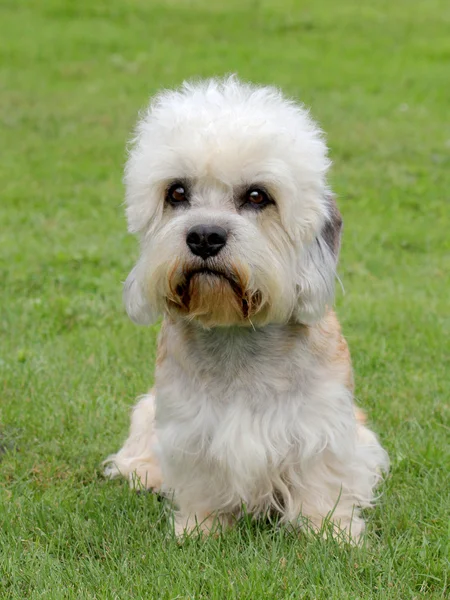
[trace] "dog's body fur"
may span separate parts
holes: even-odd
[[[340,237],[341,218],[324,180],[328,162],[320,131],[301,109],[270,88],[254,88],[232,79],[184,87],[181,91],[159,96],[141,122],[126,172],[129,229],[141,235],[141,257],[126,282],[125,299],[130,316],[137,322],[148,322],[161,313],[165,315],[159,342],[154,392],[140,399],[133,413],[130,435],[123,449],[109,459],[108,475],[121,475],[173,495],[178,508],[177,531],[189,531],[197,524],[205,530],[213,529],[213,521],[228,525],[243,509],[257,515],[275,507],[284,520],[299,526],[304,516],[315,529],[328,517],[356,540],[364,528],[358,509],[372,505],[375,487],[388,460],[375,435],[365,425],[353,402],[353,379],[349,353],[334,312],[330,309]],[[198,223],[217,224],[227,230],[227,243],[217,256],[201,260],[186,248],[186,232]],[[172,181],[183,181],[190,194],[183,206],[168,206],[163,197]],[[256,184],[271,193],[264,209],[240,200]]]

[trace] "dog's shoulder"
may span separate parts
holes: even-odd
[[[346,340],[342,332],[340,323],[334,310],[330,309],[320,322],[308,328],[308,335],[310,351],[320,362],[325,363],[334,371],[341,373],[346,387],[352,391],[354,387],[353,373],[349,348]]]

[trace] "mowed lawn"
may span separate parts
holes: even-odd
[[[318,0],[314,3],[289,0],[3,0],[0,17],[0,242],[1,246],[0,459],[0,599],[126,599],[401,599],[449,597],[450,428],[449,409],[450,149],[450,8],[447,0]],[[121,285],[137,255],[137,244],[126,232],[121,181],[126,142],[138,112],[157,89],[178,84],[185,78],[229,73],[260,83],[273,83],[307,104],[327,133],[333,161],[332,182],[346,223],[339,271],[346,293],[338,289],[337,309],[353,354],[358,400],[391,456],[392,467],[376,509],[368,514],[368,531],[363,548],[340,547],[333,541],[307,538],[248,519],[219,539],[189,540],[180,547],[170,532],[165,506],[150,494],[136,495],[121,481],[104,481],[100,462],[121,444],[128,430],[130,405],[152,384],[157,328],[138,328],[127,319],[121,301]]]

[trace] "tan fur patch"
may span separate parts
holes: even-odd
[[[355,406],[355,417],[358,424],[362,425],[366,424],[367,420],[367,417],[365,412],[360,408]]]
[[[190,318],[196,318],[202,322],[204,326],[211,327],[218,325],[229,325],[241,321],[243,317],[242,299],[238,298],[229,281],[223,277],[218,275],[200,274],[195,274],[190,281],[188,292],[189,296],[188,303],[188,313]]]
[[[322,361],[328,363],[333,370],[341,374],[341,379],[346,387],[353,392],[354,384],[353,373],[350,354],[347,342],[341,332],[341,328],[335,312],[330,309],[323,319],[316,325],[309,328],[311,351]]]
[[[167,357],[167,341],[166,324],[163,320],[158,338],[158,341],[156,357],[156,367],[160,367]]]
[[[251,318],[258,313],[263,313],[265,308],[260,293],[249,290],[249,273],[240,265],[234,262],[227,271],[188,270],[190,269],[180,270],[178,263],[174,265],[169,274],[169,284],[170,294],[167,299],[167,305],[169,313],[175,316],[184,316],[190,320],[195,318],[206,327],[236,325],[234,324],[252,326]]]

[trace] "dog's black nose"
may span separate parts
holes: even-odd
[[[209,257],[217,255],[221,249],[225,246],[227,239],[227,232],[222,227],[211,225],[196,225],[189,230],[186,238],[186,242],[193,254],[199,256],[205,260]]]

